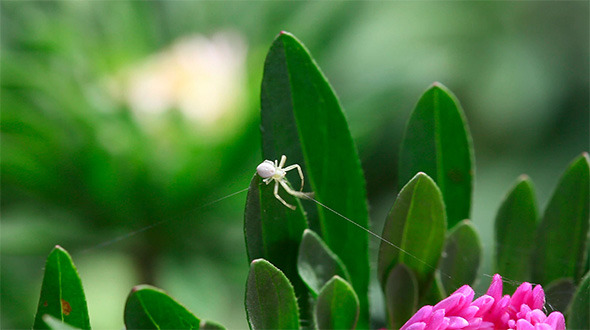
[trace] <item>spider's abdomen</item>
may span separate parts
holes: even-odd
[[[273,162],[268,160],[265,160],[265,161],[258,165],[256,170],[259,176],[266,179],[272,177],[275,173],[275,167]]]

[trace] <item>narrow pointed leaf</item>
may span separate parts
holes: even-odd
[[[48,327],[42,317],[47,314],[73,327],[89,330],[90,326],[87,305],[81,281],[79,277],[75,266],[70,256],[67,251],[59,246],[56,246],[49,255],[46,261],[45,270],[39,303],[33,329],[47,329]]]
[[[256,259],[251,263],[246,288],[246,310],[249,324],[251,329],[294,329],[299,328],[299,313],[295,293],[291,284],[287,278],[280,270],[264,259]]]
[[[298,274],[297,267],[297,261],[300,242],[304,231],[308,227],[301,205],[296,198],[287,194],[281,194],[287,203],[297,206],[296,210],[292,210],[278,201],[273,194],[273,188],[274,182],[269,185],[265,185],[259,176],[255,175],[252,180],[249,189],[247,198],[244,225],[245,236],[248,256],[250,262],[259,258],[263,258],[269,261],[283,272],[294,286],[299,301],[304,315],[308,310],[308,290]]]
[[[477,277],[482,255],[482,246],[476,230],[471,221],[465,220],[456,225],[450,232],[444,246],[443,253],[439,266],[440,277],[443,287],[447,293],[451,293],[455,291],[463,285],[472,285]]]
[[[274,40],[266,59],[261,92],[261,104],[263,155],[265,159],[274,160],[286,154],[288,165],[296,163],[302,166],[305,176],[306,187],[303,191],[314,191],[316,199],[366,228],[368,224],[365,184],[358,155],[338,100],[326,79],[304,46],[291,34],[283,32]],[[319,234],[335,254],[341,258],[350,273],[353,285],[359,296],[361,308],[359,327],[368,327],[368,286],[369,280],[368,237],[367,233],[324,208],[306,202],[310,227]],[[296,181],[297,174],[290,176]],[[294,187],[299,183],[294,181]]]
[[[590,322],[590,271],[582,279],[574,295],[569,309],[567,323],[568,329],[584,329],[589,328]]]
[[[163,291],[157,288],[147,285],[140,285],[133,288],[127,299],[124,314],[124,320],[126,328],[131,329],[186,329],[199,328],[201,321],[195,316],[185,307],[169,296]]]
[[[278,267],[292,280],[298,278],[296,266],[299,246],[303,233],[307,226],[307,222],[302,208],[297,199],[287,194],[281,194],[287,203],[297,206],[296,210],[291,210],[278,201],[273,194],[273,183],[265,185],[259,176],[255,174],[249,187],[245,212],[244,227],[248,258],[250,262],[259,258],[264,258]]]
[[[316,233],[306,228],[304,232],[299,251],[298,263],[297,263],[300,276],[316,298],[324,285],[336,275],[341,277],[350,282],[350,277],[346,268],[338,256],[332,252]]]
[[[582,275],[584,268],[586,248],[589,227],[590,179],[590,171],[588,154],[584,153],[572,162],[561,178],[547,206],[537,232],[533,263],[533,281],[545,285],[556,279],[564,277],[570,277],[577,283]]]
[[[495,272],[518,282],[530,281],[531,259],[532,252],[535,245],[535,232],[538,218],[537,205],[534,193],[534,189],[530,180],[527,176],[521,176],[516,183],[503,200],[498,211],[495,222]],[[508,284],[505,289],[509,294],[517,288]]]
[[[317,325],[318,329],[355,329],[359,315],[359,300],[351,285],[339,276],[334,276],[322,289],[318,297],[315,312]]]
[[[381,241],[378,262],[378,274],[380,282],[384,285],[389,271],[399,263],[403,263],[413,271],[418,281],[420,292],[424,289],[432,278],[442,251],[446,230],[446,218],[441,193],[432,179],[423,173],[418,173],[400,192],[385,222],[382,237],[397,246],[395,247]]]
[[[75,330],[80,328],[73,327],[63,322],[48,314],[43,315],[43,321],[45,322],[49,329],[56,330]]]
[[[442,193],[447,208],[448,228],[452,227],[461,220],[470,218],[470,214],[473,183],[473,154],[471,138],[465,118],[459,102],[449,89],[439,83],[434,83],[421,97],[412,113],[406,128],[400,151],[399,170],[399,184],[400,188],[405,184],[418,172],[425,172],[436,182]]]
[[[418,297],[419,293],[417,280],[410,269],[403,264],[398,264],[389,272],[384,289],[385,299],[390,327],[393,329],[399,329],[417,310]]]

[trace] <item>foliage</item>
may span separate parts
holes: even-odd
[[[266,57],[261,94],[262,159],[277,159],[284,154],[290,163],[301,164],[306,180],[304,191],[314,191],[315,201],[295,198],[279,191],[288,203],[296,205],[295,211],[287,208],[274,197],[271,185],[265,185],[256,174],[251,180],[244,215],[244,233],[250,266],[246,287],[245,305],[250,328],[328,328],[332,327],[365,328],[371,327],[369,309],[369,224],[365,185],[358,155],[337,97],[307,50],[293,35],[283,32],[274,41]],[[397,329],[423,304],[433,304],[463,284],[473,284],[481,262],[482,243],[470,220],[472,185],[474,171],[473,150],[468,126],[457,98],[443,84],[435,83],[420,98],[407,125],[400,158],[400,192],[385,221],[377,263],[378,280],[384,293],[389,326]],[[570,310],[568,321],[574,326],[588,319],[588,263],[586,257],[588,247],[589,157],[585,152],[569,165],[557,186],[540,222],[538,222],[533,188],[528,179],[523,178],[509,191],[496,216],[496,268],[511,273],[511,280],[526,281],[530,278],[548,287],[556,281],[570,281],[572,289],[562,311]],[[69,255],[58,246],[49,256],[34,328],[47,328],[46,314],[77,328],[90,328],[81,282]],[[125,310],[125,324],[130,328],[216,328],[217,324],[202,321],[161,290],[147,286],[137,286],[130,292]]]

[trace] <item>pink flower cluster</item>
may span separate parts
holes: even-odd
[[[540,284],[533,288],[531,284],[526,282],[519,286],[512,296],[508,295],[502,296],[502,277],[496,273],[486,294],[474,300],[474,290],[467,285],[460,288],[451,295],[434,306],[424,306],[402,326],[401,330],[433,330],[456,329],[505,329],[528,330],[565,330],[565,320],[563,314],[556,311],[547,316],[542,310],[545,303],[545,294]]]

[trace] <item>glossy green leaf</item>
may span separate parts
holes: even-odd
[[[473,184],[473,153],[470,133],[462,110],[458,100],[446,87],[439,83],[434,83],[421,97],[410,117],[401,145],[399,165],[399,184],[400,188],[405,184],[418,172],[424,172],[434,179],[441,191],[447,208],[448,228],[452,227],[461,220],[470,218],[470,214]]]
[[[368,224],[365,184],[357,152],[337,98],[326,79],[304,46],[291,34],[282,32],[274,41],[268,53],[265,64],[261,92],[261,104],[263,155],[265,159],[274,160],[287,155],[287,165],[296,163],[302,166],[305,176],[306,187],[303,191],[314,191],[316,199],[353,220],[360,225],[366,228]],[[358,327],[368,327],[368,285],[369,281],[368,234],[337,215],[320,206],[314,207],[311,202],[306,202],[310,227],[320,235],[334,253],[340,257],[350,273],[353,285],[359,297],[361,305],[361,314]],[[297,175],[293,173],[289,178],[297,180]],[[293,181],[296,188],[299,181]]]
[[[528,177],[523,175],[518,180],[503,200],[498,211],[495,221],[495,272],[518,282],[530,281],[531,263],[531,257],[533,249],[535,245],[535,233],[538,216],[536,200],[532,183]],[[517,287],[509,284],[504,288],[509,293],[513,292]]]
[[[299,312],[295,295],[292,285],[284,274],[280,270],[264,259],[256,259],[251,263],[246,288],[246,310],[249,324],[251,329],[294,329],[299,328]]]
[[[318,329],[355,329],[359,315],[359,300],[351,285],[339,276],[334,276],[322,289],[318,297],[315,312],[316,320]]]
[[[59,246],[56,246],[49,255],[46,261],[45,270],[37,312],[33,329],[46,329],[48,328],[42,317],[47,314],[57,319],[74,327],[85,329],[89,329],[90,327],[87,305],[81,281],[79,277],[75,266],[70,256],[67,251]]]
[[[294,197],[287,194],[281,194],[288,204],[297,205],[296,211],[286,207],[277,200],[273,194],[273,188],[274,182],[269,185],[265,185],[259,176],[255,175],[250,184],[247,197],[244,224],[245,235],[248,257],[250,262],[256,259],[264,258],[280,269],[295,286],[298,296],[305,295],[307,291],[297,272],[297,258],[301,239],[304,231],[308,226],[300,203]]]
[[[588,272],[582,279],[575,293],[567,315],[568,315],[567,323],[568,329],[585,329],[589,328],[590,322],[590,272]]]
[[[571,278],[563,278],[551,282],[547,286],[543,287],[545,294],[546,301],[546,305],[550,306],[552,310],[557,310],[563,312],[565,312],[570,303],[573,296],[576,290],[576,287]]]
[[[417,279],[409,268],[403,264],[397,264],[389,273],[384,288],[385,300],[390,328],[394,329],[398,329],[417,311],[418,295],[419,296]]]
[[[48,314],[45,314],[42,318],[45,323],[48,327],[49,329],[56,330],[75,330],[80,328],[73,327],[63,322]]]
[[[578,282],[583,273],[584,268],[586,248],[589,227],[590,179],[590,171],[588,154],[584,153],[572,162],[561,178],[549,202],[537,231],[536,244],[533,261],[533,281],[545,285],[556,279],[567,277],[573,278],[574,282]]]
[[[456,225],[449,233],[444,246],[441,260],[439,266],[440,277],[443,287],[447,293],[451,293],[466,284],[471,286],[477,277],[482,255],[482,245],[476,230],[472,222],[468,220],[464,220]]]
[[[424,173],[418,173],[400,192],[385,222],[382,237],[397,246],[395,247],[381,241],[378,262],[378,274],[380,282],[384,285],[390,270],[398,264],[402,263],[408,266],[416,276],[421,293],[432,278],[441,254],[446,232],[446,220],[444,206],[441,193],[432,179]]]
[[[316,233],[308,229],[304,231],[299,250],[298,263],[297,262],[299,274],[314,296],[317,296],[324,285],[336,275],[350,281],[350,277],[346,268],[338,256],[332,252]]]
[[[157,288],[147,285],[139,285],[132,289],[127,299],[124,314],[124,320],[126,328],[131,329],[186,329],[199,328],[201,321],[195,316],[185,307],[169,296],[163,291]]]

